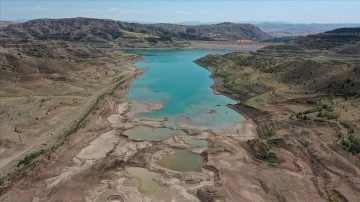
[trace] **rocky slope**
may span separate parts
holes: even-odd
[[[79,43],[60,41],[22,40],[6,39],[0,39],[0,95],[1,99],[0,106],[0,189],[2,189],[2,181],[5,174],[16,169],[16,163],[26,155],[34,151],[39,150],[45,145],[49,145],[59,137],[78,120],[93,104],[100,95],[120,80],[128,75],[132,75],[134,71],[130,64],[138,57],[109,49],[98,49]]]
[[[270,38],[270,36],[256,27],[250,24],[244,24],[224,23],[213,25],[208,25],[190,26],[170,24],[146,24],[130,23],[111,20],[86,18],[70,18],[66,19],[43,19],[33,20],[23,23],[10,25],[2,29],[3,36],[13,37],[27,39],[51,39],[75,41],[94,42],[101,42],[129,40],[146,40],[150,42],[179,40],[242,40],[240,39],[258,41]]]
[[[323,41],[319,40],[311,50],[297,47],[298,45],[286,45],[266,47],[258,52],[246,53],[237,52],[224,55],[210,55],[195,61],[199,64],[209,69],[217,83],[215,87],[217,91],[228,95],[242,102],[232,107],[257,122],[260,138],[249,141],[242,145],[252,152],[254,157],[266,164],[272,163],[275,168],[285,168],[289,165],[286,156],[290,154],[296,157],[294,162],[302,161],[306,164],[299,165],[297,174],[308,173],[304,176],[310,176],[313,184],[318,191],[318,196],[329,201],[357,201],[360,189],[359,185],[360,177],[360,138],[359,134],[360,122],[359,109],[360,85],[360,62],[357,56],[349,55],[340,55],[336,52],[322,51],[316,48],[323,48],[322,43],[337,47],[331,42],[338,37],[346,39],[337,43],[349,45],[352,39],[356,39],[356,34],[347,32],[343,33],[339,31],[317,35],[326,39]],[[279,184],[271,186],[281,189],[290,190],[298,180],[294,180],[286,188]],[[303,199],[292,199],[282,192],[282,201],[303,201]],[[308,41],[316,38],[306,37]],[[294,192],[299,194],[300,188]],[[314,202],[320,200],[313,198]],[[310,170],[305,171],[305,166]]]
[[[360,41],[360,28],[339,28],[341,29],[337,29],[330,31],[318,34],[313,35],[309,35],[305,37],[299,38],[296,42],[300,47],[308,49],[327,50],[340,51],[345,48],[349,48],[347,47],[355,45],[353,44]]]

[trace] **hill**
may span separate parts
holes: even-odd
[[[1,21],[0,19],[0,28],[3,27],[5,27],[11,24],[14,24],[19,22],[7,21]]]
[[[303,161],[302,166],[309,168],[313,184],[324,199],[331,199],[331,201],[355,201],[358,197],[359,184],[357,184],[360,161],[360,138],[359,134],[360,124],[360,62],[357,56],[332,54],[327,51],[311,50],[304,51],[293,45],[265,47],[262,51],[246,53],[236,52],[223,55],[209,55],[196,61],[196,63],[210,70],[215,81],[214,90],[227,95],[240,102],[231,107],[253,120],[257,125],[259,137],[249,141],[243,146],[253,153],[254,157],[265,163],[281,162],[276,164],[277,169],[281,168],[285,170],[289,164],[288,156],[296,156],[297,162]],[[326,33],[322,37],[332,39],[324,42],[330,45],[333,39],[331,35]],[[344,36],[341,32],[335,31],[336,35]],[[339,180],[347,176],[347,181]],[[298,171],[302,170],[299,165]]]
[[[356,23],[338,23],[324,24],[320,23],[302,24],[284,23],[278,22],[280,23],[272,22],[265,22],[263,23],[251,23],[258,27],[262,30],[275,37],[294,36],[305,36],[311,34],[315,34],[325,32],[327,31],[345,27],[352,28],[356,27],[360,27],[360,24]]]
[[[86,42],[105,43],[109,42],[146,41],[150,43],[163,42],[171,42],[175,40],[250,40],[259,41],[269,39],[270,36],[255,26],[250,24],[245,24],[223,23],[212,25],[207,25],[191,26],[171,24],[148,24],[130,23],[104,19],[80,18],[69,18],[65,19],[43,19],[31,20],[23,23],[13,24],[9,25],[2,29],[2,37],[11,37],[25,39],[49,39]]]
[[[304,48],[309,49],[328,50],[339,51],[343,48],[347,48],[357,42],[360,41],[360,28],[339,28],[341,29],[337,29],[330,31],[322,33],[299,38],[296,42],[300,47]]]

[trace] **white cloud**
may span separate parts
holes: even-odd
[[[107,10],[107,11],[116,12],[118,12],[122,10],[119,8],[110,8],[108,9]]]
[[[39,6],[31,6],[33,7],[25,8],[18,8],[13,10],[16,11],[23,12],[32,11],[51,11],[55,10],[51,8],[47,8]]]

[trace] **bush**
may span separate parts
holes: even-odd
[[[356,155],[360,153],[360,138],[359,136],[352,133],[350,134],[348,134],[347,137],[343,137],[340,143],[343,149],[348,151],[354,155]]]
[[[334,112],[331,112],[327,111],[324,113],[324,117],[325,117],[329,120],[338,119],[340,115],[338,113]]]
[[[20,167],[21,165],[25,165],[24,166],[29,164],[30,163],[35,159],[41,155],[45,153],[45,150],[42,149],[42,150],[32,153],[24,157],[25,158],[20,161],[19,162],[17,165],[17,167]]]
[[[156,38],[152,37],[147,37],[146,40],[150,43],[157,43],[158,41]]]
[[[319,110],[315,108],[313,109],[307,110],[301,113],[304,114],[309,114],[314,113],[318,111]]]
[[[22,132],[19,128],[15,127],[14,130],[14,132],[18,133],[22,133]]]
[[[314,121],[324,123],[322,122],[326,122],[326,119],[325,119],[321,117],[316,117],[315,116]]]
[[[268,145],[265,141],[257,139],[252,139],[254,140],[248,140],[247,142],[248,144],[251,148],[254,153],[255,156],[259,159],[266,161],[270,163],[279,163],[279,160],[277,156],[274,152],[272,152],[270,145]]]
[[[347,129],[349,134],[351,134],[355,133],[355,125],[354,125],[348,121],[342,121],[340,122],[343,127]]]
[[[232,150],[230,148],[223,146],[217,146],[215,147],[210,149],[209,152],[209,153],[214,154],[222,153],[225,152],[232,153]]]
[[[307,115],[303,115],[302,118],[302,120],[307,121],[305,120],[310,120],[310,119]]]
[[[327,104],[323,104],[322,107],[324,110],[332,112],[334,110],[332,106]]]
[[[275,132],[273,128],[267,123],[266,122],[263,126],[264,130],[264,134],[269,137],[271,137],[275,135]]]

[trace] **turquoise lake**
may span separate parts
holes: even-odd
[[[187,125],[200,127],[217,131],[225,130],[232,126],[245,118],[225,105],[230,104],[234,104],[237,102],[223,95],[215,95],[210,86],[214,83],[210,77],[210,72],[204,68],[194,63],[193,61],[208,54],[224,54],[228,51],[214,50],[141,50],[132,52],[143,56],[145,59],[137,63],[137,67],[149,68],[140,78],[133,82],[132,86],[126,96],[128,100],[132,101],[147,102],[145,101],[161,102],[165,107],[154,112],[137,114],[136,118],[168,118],[165,126],[172,127],[178,125]]]

